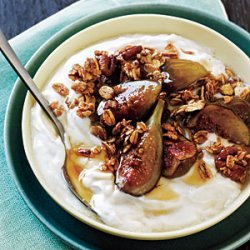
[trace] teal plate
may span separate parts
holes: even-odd
[[[29,207],[40,220],[44,224],[53,232],[66,242],[66,244],[78,249],[188,249],[233,249],[247,242],[250,238],[250,198],[236,211],[226,219],[212,227],[199,233],[189,236],[177,239],[156,241],[143,241],[126,239],[104,233],[88,226],[71,216],[55,203],[43,189],[35,177],[26,158],[23,146],[21,128],[22,110],[25,97],[27,90],[19,79],[13,88],[6,113],[4,135],[6,156],[9,168],[21,195]],[[205,25],[217,31],[232,41],[237,45],[250,57],[250,34],[231,23],[199,11],[178,6],[159,4],[145,4],[143,5],[136,5],[111,9],[89,17],[84,18],[70,25],[57,34],[39,49],[26,65],[29,72],[33,76],[41,64],[54,49],[69,37],[81,30],[89,26],[104,20],[119,16],[132,14],[149,13],[168,15],[180,17],[195,21]]]

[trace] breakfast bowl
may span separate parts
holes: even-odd
[[[214,31],[202,25],[181,18],[158,15],[144,14],[146,15],[135,15],[125,16],[108,20],[95,25],[81,31],[70,38],[63,43],[55,50],[51,54],[44,62],[39,69],[33,78],[41,90],[48,82],[65,81],[64,75],[68,74],[67,68],[75,63],[83,63],[81,57],[77,57],[77,60],[67,61],[70,57],[78,52],[96,44],[95,50],[104,50],[108,46],[119,46],[115,49],[121,49],[125,46],[130,45],[156,46],[150,43],[150,38],[157,42],[158,40],[171,41],[178,40],[179,36],[189,39],[202,46],[212,50],[212,55],[235,72],[245,82],[250,82],[250,78],[248,71],[250,64],[249,58],[238,48],[233,43]],[[104,224],[97,216],[82,205],[70,192],[60,173],[60,159],[64,158],[65,154],[56,135],[51,131],[45,144],[41,145],[38,137],[34,139],[34,127],[43,134],[42,126],[47,126],[51,129],[49,122],[43,114],[36,109],[31,111],[34,104],[32,97],[28,94],[26,98],[23,110],[22,127],[24,147],[29,162],[33,172],[42,186],[51,197],[64,209],[78,219],[83,222],[102,231],[122,237],[145,240],[155,240],[176,238],[192,234],[198,232],[214,225],[224,219],[232,213],[249,197],[250,190],[249,181],[240,188],[240,193],[234,195],[233,200],[227,205],[217,214],[198,222],[188,225],[181,225],[169,230],[153,231],[127,230]],[[38,155],[34,150],[34,144],[40,149],[44,146],[45,149],[50,147],[50,141],[57,142],[58,149],[46,151],[41,150]],[[59,166],[55,172],[50,166],[52,161]],[[184,53],[190,54],[190,48],[183,47]],[[38,159],[43,162],[43,168],[39,167]],[[107,41],[107,43],[100,46],[101,41]],[[116,45],[112,44],[112,39],[121,39],[119,40],[114,40]],[[185,44],[184,40],[180,39],[180,44]],[[50,94],[45,93],[46,97],[50,98]],[[36,115],[37,111],[39,116],[32,116],[31,114]],[[66,60],[66,67],[62,66]],[[188,214],[182,214],[185,218]],[[51,155],[45,154],[50,151]],[[171,37],[166,37],[167,33]],[[53,78],[57,74],[58,78]]]

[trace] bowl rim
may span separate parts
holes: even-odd
[[[26,65],[26,66],[30,71],[37,71],[31,67],[33,61],[39,57],[42,57],[42,54],[53,42],[55,47],[67,38],[62,38],[63,36],[70,37],[69,30],[76,28],[77,30],[80,27],[85,25],[88,26],[88,21],[86,21],[86,16],[81,19],[76,21],[68,26],[57,33],[50,39],[41,47],[37,51],[31,58]],[[221,20],[215,20],[214,16],[201,11],[198,11],[184,7],[171,5],[169,7],[170,11],[176,9],[182,12],[182,16],[186,13],[192,13],[197,16],[197,14],[203,16],[205,15],[207,19],[214,22],[213,26],[220,24],[228,29],[233,29],[233,32],[243,36],[240,38],[250,41],[250,38],[248,33],[239,27],[234,24],[227,21]],[[20,83],[18,79],[12,91],[8,104],[5,121],[4,132],[5,150],[7,163],[10,166],[12,165],[11,154],[9,151],[8,139],[10,131],[8,129],[8,120],[10,119],[8,116],[8,112],[11,108],[12,97],[14,96],[15,91]],[[38,212],[29,201],[26,195],[20,187],[19,181],[13,169],[9,167],[12,175],[19,190],[24,199],[36,216],[49,228],[55,233],[61,237],[65,239],[56,228],[55,228],[45,220],[41,216]],[[120,10],[125,8],[127,12],[131,11],[131,6],[127,6],[123,7],[118,7],[114,8],[109,11],[105,11],[95,14],[92,18],[90,22],[97,23],[92,19],[98,18],[101,20],[105,20],[109,14],[113,17],[124,15],[127,14],[117,14],[116,12]],[[147,9],[150,7],[154,8],[153,13],[157,14],[157,13],[165,15],[166,13],[162,13],[161,8],[167,12],[166,8],[167,4],[145,4],[144,6],[138,5],[133,5],[133,8],[140,7],[139,11],[135,11],[135,13],[144,13],[148,11]],[[250,50],[243,44],[240,44],[240,47],[248,54],[250,54]],[[239,245],[244,243],[250,237],[246,237],[239,242]],[[30,73],[34,75],[34,72]],[[175,14],[172,16],[177,16]],[[169,12],[168,15],[171,15]]]
[[[228,207],[217,215],[211,218],[196,225],[190,226],[186,228],[164,232],[152,232],[148,233],[134,232],[127,231],[119,229],[106,225],[91,218],[75,210],[70,209],[69,204],[63,204],[62,200],[58,198],[53,193],[50,187],[46,185],[46,183],[39,173],[38,169],[35,165],[35,161],[30,150],[30,146],[28,140],[29,133],[26,125],[25,118],[29,117],[30,113],[30,109],[27,109],[27,104],[31,98],[31,94],[27,94],[23,108],[22,128],[23,142],[25,151],[30,165],[35,175],[39,182],[46,191],[54,201],[69,213],[81,221],[93,227],[108,233],[125,237],[136,239],[148,239],[152,240],[159,239],[167,239],[181,237],[195,233],[205,229],[219,222],[228,216],[238,208],[249,196],[250,192],[244,192]],[[206,27],[191,21],[180,18],[174,17],[150,14],[141,14],[137,15],[124,16],[110,19],[89,27],[77,33],[68,39],[54,50],[59,52],[66,44],[70,44],[74,39],[79,38],[85,33],[95,29],[101,26],[116,22],[120,20],[125,21],[129,19],[151,17],[161,18],[170,20],[174,20],[180,22],[206,30],[206,32],[213,33],[218,36],[219,35],[221,39],[228,43],[229,41],[214,31]],[[44,67],[49,59],[53,58],[55,53],[53,52],[43,63],[36,73],[35,80],[37,76]],[[245,55],[242,51],[242,56]],[[232,44],[236,49],[238,48]]]

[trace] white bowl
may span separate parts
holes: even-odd
[[[160,15],[144,14],[132,15],[115,18],[97,24],[85,29],[71,37],[63,43],[55,50],[51,54],[43,63],[35,75],[34,80],[40,89],[47,83],[48,79],[58,67],[61,64],[68,58],[80,50],[101,41],[127,34],[169,34],[174,33],[194,41],[203,46],[211,48],[214,52],[214,56],[219,59],[226,65],[235,71],[245,82],[250,82],[250,76],[249,72],[250,64],[250,60],[240,49],[227,39],[209,28],[194,22],[180,18]],[[39,182],[50,196],[63,208],[75,217],[85,223],[93,227],[105,232],[123,237],[144,240],[155,240],[176,238],[192,234],[198,232],[214,225],[224,219],[236,210],[250,195],[250,183],[246,184],[241,193],[232,204],[227,207],[217,215],[199,224],[183,229],[165,232],[140,233],[121,230],[105,225],[85,208],[84,213],[80,212],[60,197],[56,195],[55,190],[48,185],[45,178],[38,169],[36,160],[33,153],[31,135],[31,109],[34,104],[34,99],[28,93],[25,100],[23,111],[22,124],[23,139],[25,151],[31,167]]]

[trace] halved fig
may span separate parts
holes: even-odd
[[[216,104],[209,104],[202,110],[193,117],[187,122],[187,127],[196,130],[194,131],[202,130],[206,130],[210,132],[214,132],[223,137],[235,143],[249,145],[250,143],[250,134],[248,126],[244,122],[240,117],[235,114],[232,110],[223,106]]]
[[[245,122],[248,127],[250,126],[250,104],[246,101],[242,99],[237,96],[234,96],[230,102],[225,104],[223,99],[218,99],[215,103],[215,104],[226,108],[231,110],[232,111]]]
[[[178,140],[174,141],[164,138],[163,141],[163,175],[168,178],[172,178],[179,177],[187,173],[195,162],[197,158],[197,149],[194,143],[193,143],[184,137],[182,135]]]
[[[171,82],[167,83],[165,87],[168,92],[179,91],[177,90],[182,90],[188,87],[194,82],[199,79],[209,74],[209,71],[206,70],[204,66],[197,62],[189,60],[181,59],[169,59],[164,66],[163,70],[167,72],[169,75],[170,80],[172,80]]]
[[[102,114],[104,109],[111,109],[111,110],[115,117],[115,120],[118,121],[124,118],[134,120],[140,120],[150,109],[154,105],[161,90],[161,84],[151,81],[145,80],[140,81],[127,82],[114,87],[115,91],[120,93],[112,99],[104,102],[101,102],[99,106],[97,111],[99,116]]]
[[[160,177],[161,173],[162,149],[162,141],[161,118],[164,106],[164,101],[160,99],[157,104],[151,117],[147,122],[148,131],[144,133],[137,146],[129,151],[127,154],[123,154],[121,157],[120,163],[116,173],[116,183],[119,189],[124,192],[128,193],[135,196],[139,196],[144,194],[150,191],[156,184]]]

